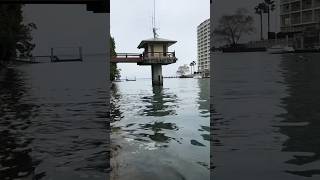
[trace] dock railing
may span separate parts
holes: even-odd
[[[146,58],[151,57],[164,57],[175,58],[175,52],[144,52],[143,55],[143,57],[148,57]]]
[[[160,64],[165,64],[163,65],[175,63],[177,60],[176,55],[175,57],[175,52],[147,52],[149,53],[144,52],[143,55],[143,60],[141,64],[142,65]]]
[[[112,57],[115,58],[126,58],[124,59],[131,58],[142,58],[142,54],[138,53],[117,53],[116,57]]]

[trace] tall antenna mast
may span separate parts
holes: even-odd
[[[153,15],[153,34],[155,39],[156,37],[157,39],[158,35],[156,31],[158,30],[156,27],[156,16],[155,18],[156,14],[156,4],[155,0],[154,0]]]

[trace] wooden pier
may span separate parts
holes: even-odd
[[[32,59],[34,58],[17,58],[12,61],[19,63],[34,64],[41,63]]]
[[[78,58],[70,58],[66,59],[64,58],[60,58],[57,56],[53,56],[49,55],[51,56],[34,56],[26,58],[17,58],[13,60],[13,62],[22,63],[30,64],[45,63],[51,63],[68,62],[79,62],[83,61],[83,60],[82,56]],[[38,59],[48,59],[45,61],[41,61]]]
[[[143,61],[143,57],[142,54],[136,53],[117,53],[117,56],[111,58],[111,62],[114,63],[136,63],[141,62]]]

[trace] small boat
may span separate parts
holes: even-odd
[[[196,74],[192,77],[195,79],[201,79],[202,77],[202,75],[200,74]]]
[[[136,81],[136,76],[134,79],[130,79],[126,78],[126,81]]]
[[[293,47],[287,46],[276,45],[274,46],[273,46],[267,49],[268,52],[272,54],[277,54],[288,53],[293,52],[295,51]]]
[[[178,77],[180,78],[193,78],[193,75],[189,74],[187,75],[182,75]]]

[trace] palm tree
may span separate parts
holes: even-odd
[[[266,12],[264,12],[268,14],[268,38],[269,40],[270,25],[270,11],[274,11],[275,9],[275,1],[271,0],[264,0],[264,5],[265,3]]]
[[[192,69],[193,63],[191,61],[190,65],[191,69],[191,75],[192,73]]]
[[[263,40],[263,20],[262,16],[263,18],[263,13],[266,13],[266,4],[262,3],[260,3],[253,9],[255,9],[255,13],[259,15],[260,17],[260,40]]]
[[[192,73],[193,66],[197,65],[196,64],[195,60],[194,62],[193,60],[190,64],[191,68],[191,74],[195,73],[193,71]]]
[[[196,62],[194,61],[192,61],[193,65],[194,66],[196,65]],[[195,67],[194,67],[194,71],[195,71]]]

